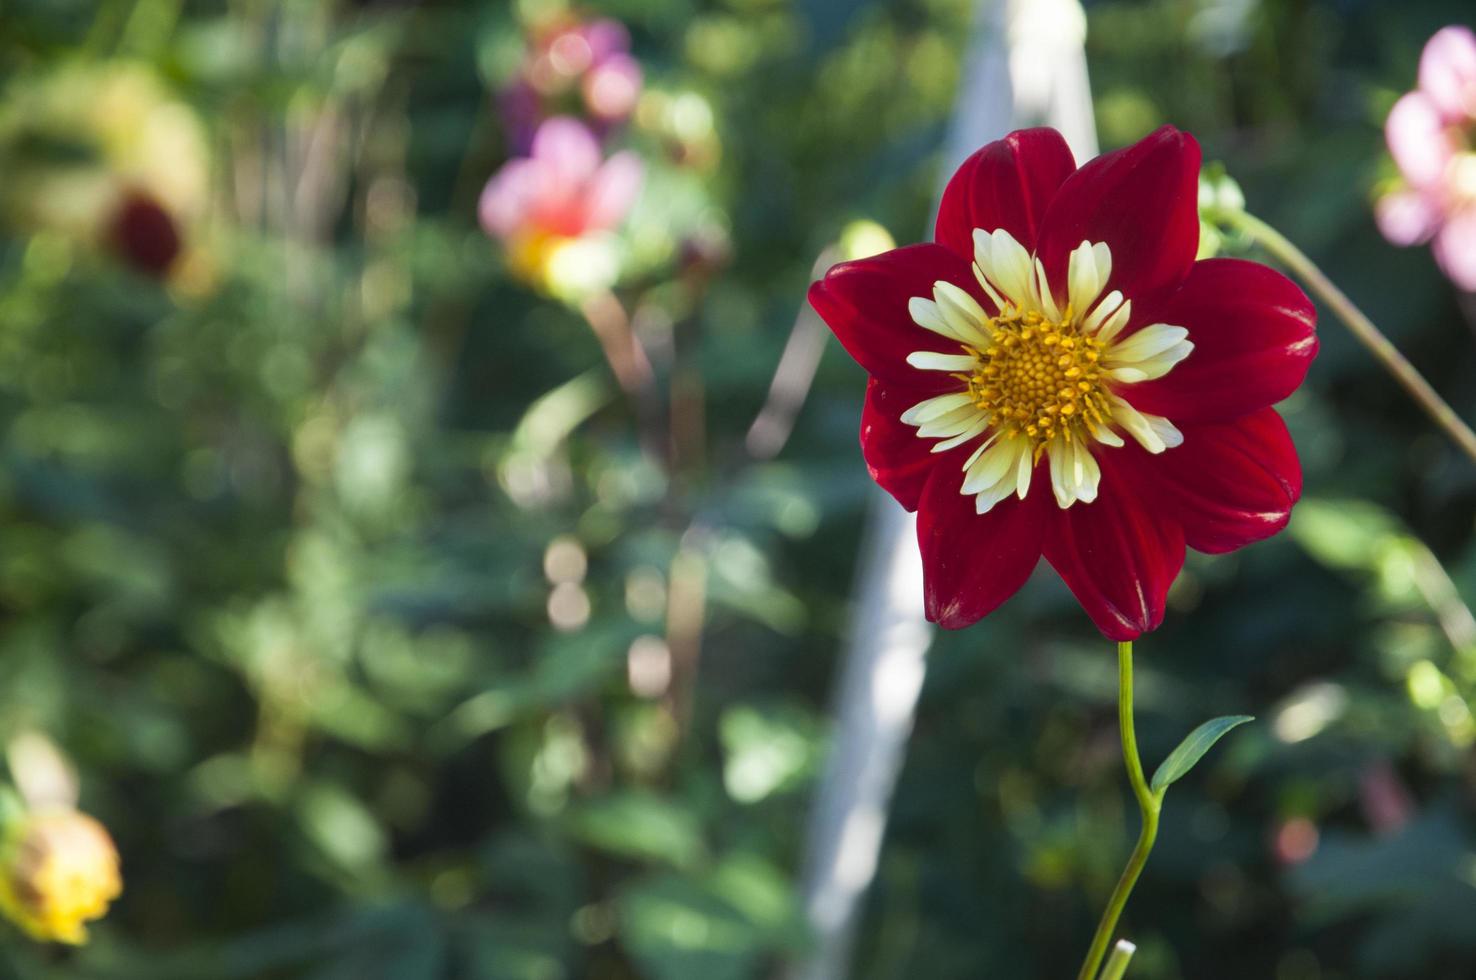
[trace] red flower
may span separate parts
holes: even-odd
[[[954,175],[943,195],[933,243],[910,246],[832,268],[810,291],[810,301],[870,377],[861,424],[861,448],[873,478],[918,517],[928,617],[946,628],[962,628],[985,616],[1021,587],[1043,554],[1105,635],[1128,640],[1161,624],[1167,590],[1183,564],[1185,546],[1218,554],[1267,537],[1284,527],[1302,486],[1299,463],[1285,425],[1271,406],[1299,386],[1317,349],[1313,306],[1294,284],[1270,268],[1233,258],[1197,261],[1199,148],[1193,137],[1166,126],[1131,147],[1099,157],[1078,169],[1062,137],[1049,128],[1018,131],[977,151]]]

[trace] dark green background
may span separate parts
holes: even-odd
[[[129,271],[104,249],[7,217],[0,245],[0,734],[40,727],[77,761],[85,807],[109,825],[123,853],[127,890],[88,948],[72,955],[5,938],[0,975],[27,978],[742,978],[766,976],[806,942],[793,891],[809,796],[821,757],[868,487],[855,440],[864,375],[832,345],[789,444],[775,461],[755,464],[742,450],[818,254],[852,218],[878,219],[902,242],[923,238],[969,15],[966,0],[622,0],[593,6],[628,23],[653,87],[705,97],[722,157],[707,171],[678,165],[660,134],[638,126],[625,139],[652,162],[624,299],[674,351],[655,359],[663,388],[703,431],[671,477],[641,455],[637,419],[607,383],[597,347],[578,315],[515,284],[474,221],[476,193],[506,155],[488,89],[518,52],[518,24],[507,3],[8,0],[0,5],[0,108],[12,118],[0,156],[0,198],[17,215],[14,177],[73,159],[17,101],[17,87],[120,58],[146,65],[202,116],[210,156],[211,206],[185,233],[217,268],[214,289],[191,296]],[[1141,947],[1131,978],[1466,978],[1476,975],[1475,645],[1440,630],[1438,609],[1476,594],[1475,474],[1337,323],[1326,318],[1308,385],[1283,406],[1306,466],[1306,502],[1288,534],[1229,557],[1190,557],[1162,629],[1139,644],[1140,736],[1151,766],[1204,717],[1245,711],[1260,721],[1236,732],[1169,795],[1161,841],[1124,923]],[[976,628],[937,638],[853,972],[857,978],[1071,977],[1136,828],[1116,749],[1113,652],[1049,573]],[[1467,418],[1476,418],[1476,333],[1426,252],[1386,246],[1370,220],[1373,186],[1390,175],[1380,125],[1435,28],[1473,15],[1469,3],[1286,0],[1090,2],[1088,54],[1103,146],[1120,146],[1166,121],[1189,130],[1242,181],[1251,208],[1309,249]],[[630,640],[663,624],[637,615],[684,539],[708,569],[708,599],[690,724],[630,692],[624,665]],[[240,168],[256,160],[268,185],[295,177],[302,131],[331,110],[347,136],[332,172],[340,193],[306,230],[280,202],[239,217]],[[550,629],[542,555],[556,535],[573,535],[588,553],[589,625],[569,634]],[[1359,794],[1370,773],[1394,774],[1413,804],[1403,832],[1376,834]],[[731,260],[707,280],[680,256],[713,229],[727,229]],[[1286,823],[1319,834],[1305,861],[1276,855]],[[376,186],[398,203],[394,222],[365,222]],[[1323,712],[1310,738],[1280,738],[1311,710]]]

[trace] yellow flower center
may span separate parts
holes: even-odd
[[[975,405],[989,414],[992,423],[1007,439],[1023,435],[1033,441],[1037,457],[1047,443],[1059,435],[1093,434],[1111,418],[1101,362],[1102,344],[1096,337],[1085,335],[1069,317],[1066,322],[1052,322],[1036,311],[1012,311],[991,321],[993,344],[979,353],[981,364],[970,376],[963,376]]]
[[[1070,253],[1064,281],[1052,292],[1044,265],[1003,229],[975,229],[974,275],[994,314],[966,289],[943,279],[933,282],[932,296],[910,297],[907,309],[915,325],[957,344],[960,350],[915,349],[906,362],[921,371],[946,372],[960,386],[914,404],[899,417],[939,454],[975,442],[974,451],[963,461],[960,494],[974,497],[976,511],[982,515],[1008,496],[1026,497],[1039,464],[1047,457],[1050,488],[1060,509],[1096,501],[1101,473],[1097,453],[1124,446],[1126,436],[1154,455],[1183,443],[1183,435],[1167,418],[1138,411],[1117,388],[1163,377],[1194,350],[1186,328],[1168,323],[1145,323],[1123,336],[1132,319],[1131,299],[1106,287],[1111,278],[1111,254],[1107,244],[1084,241]]]
[[[1476,203],[1476,152],[1468,152],[1457,155],[1450,163],[1450,188],[1459,202]]]
[[[507,257],[509,269],[517,278],[537,288],[546,284],[550,264],[560,248],[572,239],[558,236],[538,230],[527,230],[516,235],[508,244]]]

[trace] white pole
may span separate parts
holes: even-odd
[[[849,640],[837,685],[834,745],[818,788],[809,823],[803,885],[804,908],[816,941],[808,956],[789,971],[793,980],[840,980],[847,975],[862,900],[875,872],[886,825],[887,812],[902,760],[925,670],[924,655],[933,634],[924,617],[922,575],[914,518],[881,490],[874,491],[856,587]],[[1063,133],[1080,162],[1097,153],[1084,51],[1085,17],[1077,0],[980,0],[944,161],[943,180],[977,147],[1023,125],[1051,124]]]

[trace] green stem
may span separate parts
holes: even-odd
[[[1122,912],[1156,841],[1162,796],[1151,789],[1144,774],[1137,746],[1133,715],[1133,667],[1131,642],[1119,642],[1118,647],[1119,675],[1119,723],[1123,754],[1130,782],[1140,810],[1141,826],[1139,837],[1099,923],[1094,938],[1077,980],[1092,980],[1096,978]]]
[[[1125,940],[1119,940],[1109,957],[1099,980],[1121,980],[1125,974],[1130,961],[1136,950],[1135,946]]]
[[[1471,459],[1476,463],[1476,434],[1439,395],[1425,379],[1364,313],[1294,244],[1269,224],[1242,210],[1229,209],[1213,213],[1214,219],[1227,226],[1242,231],[1299,276],[1311,291],[1344,322],[1358,340],[1373,354],[1424,410]]]

